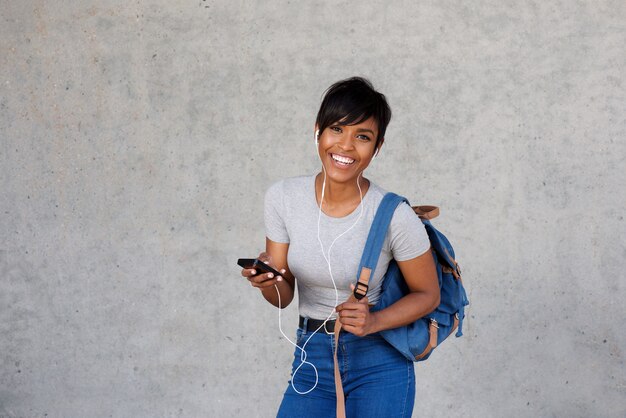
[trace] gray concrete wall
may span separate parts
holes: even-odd
[[[368,176],[384,187],[406,195],[414,202],[440,205],[443,213],[437,224],[455,243],[472,303],[462,339],[448,341],[425,363],[416,365],[418,390],[415,417],[622,417],[626,415],[625,319],[626,95],[626,7],[623,1],[284,2],[276,1],[5,1],[0,1],[0,417],[272,417],[288,380],[292,348],[279,334],[277,312],[238,276],[237,257],[254,255],[263,248],[262,201],[265,188],[277,179],[318,170],[312,139],[314,118],[323,90],[337,79],[364,74],[388,97],[394,113],[383,151]],[[293,336],[297,314],[295,305],[283,312],[284,329]]]

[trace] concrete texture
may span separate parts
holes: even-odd
[[[379,185],[407,196],[415,203],[441,205],[442,215],[436,223],[456,245],[471,300],[464,338],[447,342],[425,363],[417,365],[416,417],[626,417],[625,259],[626,155],[626,4],[622,1],[285,2],[219,1],[215,0],[140,2],[0,1],[0,417],[273,417],[288,379],[292,348],[279,334],[277,312],[238,276],[237,257],[254,255],[263,248],[262,201],[265,188],[279,178],[316,171],[312,126],[323,90],[338,79],[363,74],[388,96],[394,113],[384,148],[368,173]],[[285,331],[295,334],[296,304],[282,313]]]

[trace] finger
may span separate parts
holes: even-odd
[[[257,277],[261,278],[256,282],[263,282],[268,281],[274,279],[274,280],[279,282],[283,280],[283,277],[281,276],[274,276],[274,274],[272,273],[265,273],[257,276]]]
[[[260,272],[254,269],[249,269],[244,272],[241,274],[249,280],[253,280],[259,282],[263,281],[268,279],[269,278],[265,276],[269,273],[266,273]]]
[[[363,324],[361,324],[351,321],[342,321],[342,329],[352,333],[356,335],[362,334],[363,332]]]
[[[271,257],[267,260],[263,261],[265,264],[276,270],[277,270],[277,267],[271,263]],[[278,272],[284,273],[286,271],[283,269]],[[276,276],[281,278],[277,281],[282,281],[282,277],[278,276]]]
[[[356,302],[344,302],[335,309],[346,311],[344,310],[355,310],[362,311],[366,309],[366,305],[365,307],[362,303]],[[342,309],[337,309],[340,308]]]
[[[273,279],[274,279],[274,274],[272,273],[261,273],[263,274],[259,274],[250,278],[253,281],[257,283],[261,283],[268,280]]]
[[[259,283],[251,282],[251,285],[256,288],[260,289],[264,289],[270,287],[274,287],[272,286],[276,285],[277,281],[276,279],[271,279],[273,280],[267,280],[263,282]]]
[[[342,303],[336,307],[336,309],[341,310],[349,310],[360,309],[360,304],[356,302],[344,302]]]
[[[345,325],[341,328],[347,332],[354,334],[352,335],[361,336],[365,336],[366,334],[362,328],[349,325]]]
[[[257,276],[261,278],[261,280],[265,280],[272,279],[275,277],[282,277],[278,275],[275,276],[274,273],[268,272],[259,272]]]
[[[275,276],[271,273],[265,273],[247,278],[253,286],[262,288],[271,286],[282,280],[280,276],[273,277]]]
[[[278,280],[276,279],[270,279],[272,280],[267,280],[256,285],[257,288],[262,289],[275,286],[277,284]]]
[[[350,306],[353,304],[349,302],[345,302],[336,306],[335,310],[338,312],[350,309],[354,309]]]
[[[242,269],[241,275],[245,277],[251,277],[257,274],[256,270],[254,269]]]
[[[338,314],[341,319],[364,319],[365,317],[365,313],[361,311],[353,310],[344,310]]]

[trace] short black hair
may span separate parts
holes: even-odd
[[[321,134],[328,126],[337,123],[341,125],[355,125],[373,117],[378,126],[378,135],[376,139],[376,149],[384,137],[387,127],[391,118],[391,110],[384,95],[376,91],[367,79],[360,77],[353,77],[333,83],[326,91],[316,118],[316,124]]]

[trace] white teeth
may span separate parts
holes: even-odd
[[[341,156],[335,154],[331,154],[332,158],[336,161],[343,164],[350,164],[354,162],[356,160],[347,157]]]

